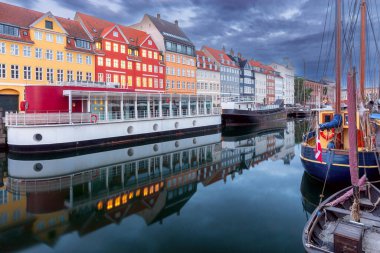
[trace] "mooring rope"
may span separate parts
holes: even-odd
[[[320,205],[324,197],[324,193],[327,181],[327,180],[329,173],[332,163],[334,154],[334,153],[330,148],[329,152],[330,154],[329,159],[330,157],[328,167],[323,187],[322,192],[320,195],[320,201],[319,203]]]

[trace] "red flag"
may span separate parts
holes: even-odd
[[[317,131],[316,141],[315,154],[315,159],[319,161],[320,162],[322,162],[322,150],[320,141],[319,137],[319,133],[318,132],[320,131]]]

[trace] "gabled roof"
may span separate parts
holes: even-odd
[[[140,46],[150,35],[143,31],[139,30],[133,28],[120,25],[119,26],[124,35],[127,39],[129,43],[130,44],[136,46]]]
[[[44,15],[44,13],[24,8],[0,2],[0,23],[2,23],[12,25],[19,27],[28,28],[30,24],[31,24],[38,19]]]
[[[82,21],[88,32],[93,38],[95,40],[101,38],[101,36],[104,30],[111,27],[115,26],[115,24],[109,21],[105,20],[86,14],[79,12],[77,12],[74,19]]]
[[[261,62],[253,60],[250,60],[249,63],[252,67],[255,67],[264,68],[264,66]]]
[[[235,63],[224,51],[215,49],[210,47],[204,46],[203,46],[202,50],[207,50],[216,61],[220,64],[224,66],[228,66],[234,68],[239,68]],[[223,59],[223,64],[222,62]]]
[[[160,18],[155,17],[147,14],[144,15],[150,19],[150,20],[161,34],[162,34],[165,39],[189,46],[194,46],[194,45],[191,41],[177,24],[169,22]]]
[[[57,17],[56,18],[57,20],[67,32],[68,34],[68,36],[85,40],[90,41],[91,41],[91,39],[87,34],[78,21],[65,18]]]
[[[216,71],[215,68],[215,61],[211,58],[210,57],[210,62],[206,59],[209,58],[203,51],[197,50],[196,52],[197,58],[197,62],[199,62],[199,67],[196,68],[201,69],[202,69],[210,71],[219,72],[219,68],[218,67]],[[203,67],[203,63],[206,63],[205,68]],[[209,65],[212,65],[212,68],[210,69]],[[205,61],[203,61],[203,56],[205,59]]]

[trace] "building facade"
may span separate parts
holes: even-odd
[[[269,66],[265,65],[263,65],[264,67],[264,72],[266,75],[266,99],[265,104],[274,104],[275,100],[275,74],[273,68]]]
[[[206,46],[202,46],[202,50],[206,55],[214,60],[217,64],[220,69],[220,73],[221,95],[223,101],[223,97],[230,98],[238,98],[240,95],[240,83],[239,85],[240,71],[239,66],[226,54],[225,50],[219,50]]]
[[[197,67],[196,75],[197,83],[197,94],[201,94],[210,95],[213,97],[213,104],[220,105],[220,71],[218,65],[209,57],[207,57],[203,51],[196,51]]]
[[[255,100],[257,104],[267,104],[267,76],[265,72],[264,65],[260,62],[254,60],[250,60],[249,63],[252,68],[254,76],[255,82]]]
[[[133,28],[144,31],[152,36],[153,39],[157,44],[158,49],[163,52],[166,66],[166,78],[165,82],[166,92],[174,94],[196,94],[196,58],[194,45],[179,26],[178,21],[172,23],[162,19],[159,14],[155,17],[145,14],[142,20],[138,23],[132,26]]]
[[[270,64],[270,65],[275,71],[280,73],[280,75],[283,79],[283,97],[285,104],[293,104],[295,103],[294,98],[294,78],[295,80],[294,72],[294,68],[288,64],[284,65],[275,63]]]
[[[0,94],[2,97],[1,101],[12,101],[12,108],[9,108],[9,104],[4,104],[0,105],[11,111],[19,109],[19,102],[24,100],[24,90],[26,85],[57,83],[61,83],[69,81],[86,81],[90,82],[94,80],[94,53],[91,43],[91,39],[76,21],[54,16],[51,12],[43,13],[7,4],[0,2]]]
[[[316,108],[320,106],[323,102],[322,100],[323,90],[324,84],[322,83],[310,80],[304,80],[304,88],[307,89],[311,89],[310,97],[305,99],[305,105],[309,106],[312,108]]]
[[[239,52],[236,56],[231,48],[230,54],[228,55],[237,65],[240,69],[239,72],[240,76],[239,81],[239,90],[240,96],[247,100],[254,101],[255,101],[255,82],[253,70],[251,65],[250,65],[248,60],[243,58],[241,54]]]
[[[90,35],[95,44],[96,52],[95,67],[96,81],[110,84],[133,91],[158,92],[164,92],[164,81],[165,75],[163,57],[151,36],[142,31],[127,27],[81,13],[77,13],[75,18]]]

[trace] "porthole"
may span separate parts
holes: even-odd
[[[176,129],[179,127],[179,122],[175,122],[175,125],[174,125]]]
[[[42,170],[43,169],[43,165],[40,163],[36,163],[36,165],[35,163],[33,167],[34,171],[38,172]]]
[[[193,138],[193,144],[196,144],[197,143],[197,139],[195,138]]]
[[[157,144],[156,143],[153,147],[153,149],[156,153],[159,149],[159,148]]]
[[[158,124],[154,124],[153,126],[153,130],[156,131],[158,130]]]
[[[33,138],[35,141],[41,141],[42,139],[42,135],[38,133],[34,135]]]
[[[133,156],[134,152],[132,148],[129,148],[127,152],[128,156]]]
[[[175,147],[178,148],[179,146],[179,142],[177,140],[175,143]]]
[[[133,126],[129,126],[127,129],[128,134],[134,133],[133,132]]]
[[[196,126],[196,120],[193,120],[192,124],[194,125],[192,126]]]

